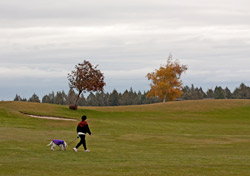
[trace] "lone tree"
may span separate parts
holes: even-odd
[[[151,97],[157,97],[164,102],[167,101],[172,101],[179,97],[180,97],[183,92],[181,90],[182,86],[182,82],[180,78],[183,72],[184,72],[188,69],[186,65],[180,65],[180,64],[177,60],[173,61],[171,54],[167,60],[167,64],[163,66],[162,66],[157,70],[156,68],[155,72],[149,73],[147,75],[148,80],[152,80],[152,82],[150,85],[151,89],[146,96]]]
[[[34,93],[32,96],[33,97],[30,97],[28,101],[31,102],[36,102],[40,103],[40,100],[38,96]]]
[[[79,64],[75,66],[75,70],[68,74],[68,79],[70,83],[69,84],[70,88],[75,89],[79,92],[78,93],[75,100],[73,105],[70,105],[70,108],[73,109],[77,109],[77,103],[79,99],[80,95],[86,91],[90,92],[95,91],[103,91],[103,88],[105,85],[103,72],[102,74],[101,71],[97,69],[98,65],[94,66],[88,61],[84,60],[84,62]]]

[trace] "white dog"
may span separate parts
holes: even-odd
[[[67,143],[63,140],[54,139],[46,146],[50,146],[51,144],[51,150],[55,151],[54,150],[54,147],[59,146],[61,150],[66,150],[67,148]]]

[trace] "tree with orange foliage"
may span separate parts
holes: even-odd
[[[81,94],[82,93],[86,91],[90,92],[91,91],[103,91],[103,88],[105,85],[103,72],[102,74],[101,71],[97,69],[97,66],[93,66],[89,61],[84,60],[84,62],[77,65],[75,67],[76,70],[72,71],[71,74],[68,74],[68,79],[70,83],[69,84],[70,88],[75,88],[78,92],[77,98],[76,99],[73,105],[70,105],[70,108],[73,109],[77,109],[77,103],[79,98]]]
[[[152,80],[152,82],[150,85],[151,89],[146,96],[151,97],[157,97],[164,102],[167,101],[172,101],[179,97],[180,97],[183,92],[181,90],[182,86],[182,82],[180,78],[183,72],[184,72],[188,69],[186,65],[180,65],[180,64],[177,59],[173,62],[171,54],[167,60],[167,64],[163,66],[162,66],[157,70],[156,68],[155,72],[149,73],[147,75],[148,80]]]

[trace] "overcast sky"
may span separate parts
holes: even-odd
[[[242,81],[249,86],[250,80],[250,0],[181,0],[177,1],[167,0],[104,0],[34,0],[0,0],[0,100],[13,100],[16,94],[29,99],[33,93],[39,94],[40,100],[46,94],[63,90],[67,93],[68,89],[67,73],[71,72],[76,64],[87,60],[98,67],[104,74],[106,83],[105,92],[111,92],[114,88],[120,92],[131,87],[137,91],[144,91],[150,89],[146,74],[155,70],[165,63],[170,53],[183,64],[187,65],[188,69],[182,78],[184,85],[189,85],[201,86],[205,91],[218,85],[232,89],[239,86]]]

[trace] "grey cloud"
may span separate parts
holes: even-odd
[[[15,0],[1,1],[0,3],[0,50],[1,74],[5,75],[11,72],[19,74],[18,78],[9,74],[9,81],[0,76],[1,87],[6,91],[8,86],[15,90],[22,89],[30,84],[42,87],[37,79],[43,80],[50,87],[55,89],[68,87],[66,76],[73,69],[75,64],[88,60],[95,65],[99,63],[99,68],[103,71],[107,82],[106,90],[130,88],[145,90],[149,89],[149,83],[145,77],[147,73],[153,71],[166,62],[168,55],[172,53],[175,59],[179,59],[182,64],[188,65],[189,69],[183,77],[184,83],[189,84],[193,83],[208,87],[220,83],[236,84],[240,81],[250,81],[248,76],[250,38],[250,13],[248,9],[250,5],[250,1],[244,0],[200,0],[178,1],[161,0],[157,1],[145,0],[132,0],[122,1],[112,0],[102,1],[88,0],[84,1],[80,0],[36,0],[25,0],[19,1]],[[17,83],[13,85],[10,80]],[[27,81],[27,75],[31,75]],[[29,90],[33,92],[35,87]],[[57,82],[56,86],[53,82]]]
[[[7,23],[1,23],[2,26],[13,25],[24,26],[29,25],[42,26],[51,25],[49,26],[80,25],[97,25],[110,24],[133,23],[156,24],[160,22],[163,23],[176,23],[176,25],[194,25],[215,24],[249,23],[249,17],[250,15],[248,9],[250,2],[245,0],[234,1],[230,0],[225,1],[223,0],[218,1],[214,0],[210,1],[199,0],[185,1],[167,1],[163,0],[155,1],[143,1],[139,0],[133,1],[121,1],[109,0],[104,2],[88,0],[84,1],[76,0],[72,1],[70,0],[58,1],[44,0],[40,1],[26,0],[18,1],[13,0],[9,1],[4,1],[0,2],[0,18]]]

